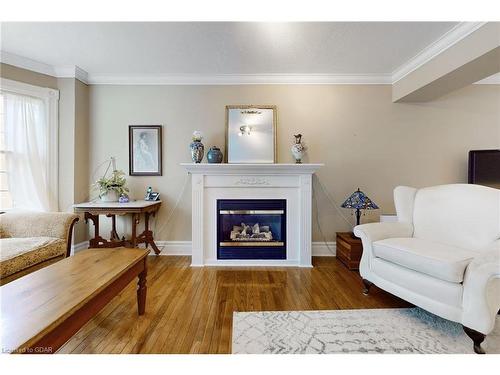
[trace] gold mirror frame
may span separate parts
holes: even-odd
[[[278,121],[277,110],[277,105],[226,105],[225,110],[225,123],[226,127],[225,134],[225,143],[224,162],[228,164],[228,155],[229,147],[228,149],[229,129],[229,110],[232,109],[242,109],[242,110],[254,108],[255,109],[273,109],[273,145],[274,149],[273,156],[273,163],[276,164],[277,162],[277,125]],[[269,163],[261,163],[264,164],[271,164]],[[240,163],[233,163],[236,164],[242,164]]]

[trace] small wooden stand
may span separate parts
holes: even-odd
[[[336,243],[336,255],[339,260],[350,270],[358,270],[361,257],[363,249],[361,239],[353,236],[352,232],[337,232]]]
[[[89,240],[89,248],[112,248],[124,246],[134,248],[139,244],[144,243],[146,247],[151,246],[157,256],[161,252],[155,243],[153,237],[153,233],[149,227],[149,222],[150,216],[154,216],[160,207],[162,201],[145,201],[139,200],[126,203],[107,202],[90,202],[73,205],[75,213],[84,213],[85,223],[91,221],[94,226],[94,237]],[[131,239],[120,238],[116,229],[116,215],[128,215],[132,215]],[[99,214],[111,218],[111,228],[109,241],[101,236],[99,225]],[[140,222],[141,215],[144,215],[144,231],[138,235],[137,231],[137,226]]]

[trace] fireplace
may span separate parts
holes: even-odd
[[[286,199],[217,199],[217,259],[286,259]]]

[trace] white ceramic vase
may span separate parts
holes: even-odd
[[[100,196],[100,200],[103,202],[118,202],[119,196],[116,190],[110,190],[105,194]]]
[[[296,134],[298,135],[294,135],[295,139],[295,143],[293,144],[291,148],[291,152],[294,158],[296,163],[298,164],[302,163],[302,159],[305,153],[306,149],[304,145],[301,141],[302,135],[300,134]]]

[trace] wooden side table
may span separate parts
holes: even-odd
[[[125,203],[109,202],[89,202],[73,205],[75,213],[84,213],[85,222],[91,221],[94,225],[94,237],[89,240],[89,248],[112,248],[125,246],[134,248],[141,243],[145,243],[147,248],[150,244],[157,256],[161,252],[155,243],[153,237],[153,233],[149,228],[149,220],[150,216],[154,216],[160,207],[162,201],[149,201],[139,200]],[[132,215],[132,232],[129,240],[119,236],[116,230],[116,215],[126,215],[128,214]],[[99,229],[99,215],[104,215],[112,219],[112,227],[109,241],[100,236]],[[141,215],[144,215],[144,230],[141,234],[137,234],[137,225],[139,224]]]
[[[362,245],[362,241],[358,238],[353,236],[351,232],[337,232],[336,241],[336,255],[339,260],[350,270],[358,270],[363,250]]]

